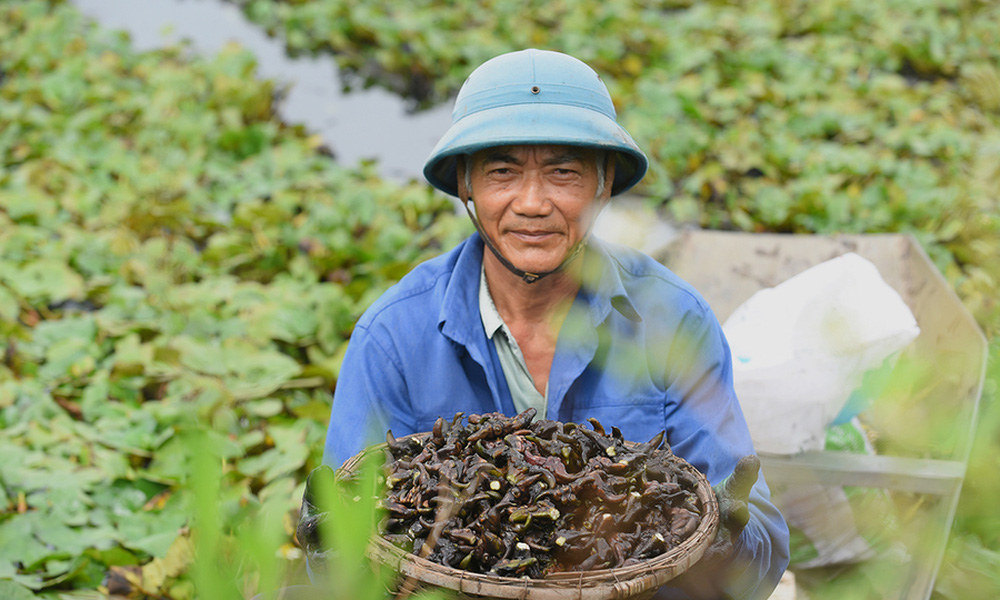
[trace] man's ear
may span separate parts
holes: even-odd
[[[454,156],[458,196],[463,203],[469,201],[471,198],[471,190],[467,189],[465,183],[465,177],[466,163],[465,156],[461,155],[455,157]]]
[[[617,153],[613,151],[607,153],[605,169],[605,185],[601,197],[601,209],[609,202],[611,195],[615,178],[615,173],[617,161]]]

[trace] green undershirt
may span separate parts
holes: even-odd
[[[514,337],[500,315],[491,296],[485,275],[485,270],[481,270],[479,301],[481,318],[487,337],[493,341],[510,391],[514,406],[518,413],[534,406],[540,419],[545,416],[547,402],[547,389],[544,397],[536,389],[523,355]],[[496,335],[499,330],[500,335]]]

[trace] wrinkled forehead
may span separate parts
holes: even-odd
[[[476,152],[473,156],[474,164],[484,164],[490,162],[508,162],[519,164],[523,163],[532,157],[540,163],[547,164],[576,162],[589,163],[596,162],[597,153],[593,148],[565,145],[539,144],[535,145],[509,145],[487,148]]]

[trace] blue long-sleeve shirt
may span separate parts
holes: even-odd
[[[568,422],[583,422],[594,416],[607,428],[618,426],[626,439],[643,442],[664,429],[672,451],[704,472],[713,485],[728,477],[741,457],[755,452],[733,388],[730,352],[719,323],[700,294],[658,262],[634,250],[592,239],[583,257],[583,284],[561,328],[549,378],[547,418]],[[360,317],[351,338],[338,379],[323,461],[335,468],[365,447],[384,440],[387,428],[397,436],[430,430],[439,415],[449,419],[456,413],[515,412],[496,350],[484,332],[477,299],[484,244],[475,233],[451,251],[418,266],[379,299]],[[767,598],[788,564],[788,531],[784,520],[772,503],[766,483],[760,478],[750,494],[750,522],[739,537],[725,577],[727,592],[733,598]],[[688,597],[684,592],[663,590],[658,597]]]

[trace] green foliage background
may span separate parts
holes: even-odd
[[[254,78],[253,56],[236,47],[203,61],[179,49],[136,53],[124,37],[95,29],[62,1],[10,0],[0,5],[0,457],[0,597],[89,598],[110,590],[140,597],[190,598],[196,596],[237,597],[296,579],[302,561],[290,539],[304,477],[319,461],[330,397],[353,322],[370,302],[412,266],[450,246],[469,230],[448,201],[422,185],[381,182],[371,170],[339,167],[307,133],[275,118],[276,86]],[[984,0],[813,0],[610,2],[236,0],[253,20],[284,38],[291,52],[332,52],[358,85],[382,85],[411,98],[415,108],[446,100],[474,66],[501,52],[531,46],[567,51],[596,67],[610,86],[622,120],[651,158],[651,171],[637,192],[676,221],[714,228],[792,232],[913,232],[991,336],[991,360],[977,444],[936,596],[955,599],[1000,597],[1000,522],[995,517],[1000,420],[996,407],[1000,321],[1000,3]]]
[[[40,592],[99,588],[110,570],[122,590],[153,597],[192,598],[190,521],[198,506],[191,486],[196,458],[218,456],[217,507],[206,515],[230,536],[218,543],[245,547],[240,538],[277,505],[284,556],[296,557],[289,540],[305,473],[319,464],[332,388],[347,337],[360,311],[412,266],[457,241],[466,224],[454,218],[452,203],[420,185],[400,186],[381,182],[370,172],[343,169],[318,150],[315,138],[274,118],[275,86],[255,79],[253,56],[235,47],[207,61],[189,59],[181,49],[137,54],[123,36],[99,31],[66,4],[9,1],[0,6],[0,310],[0,457],[0,577]],[[255,590],[248,554],[217,545],[215,550],[245,591]]]

